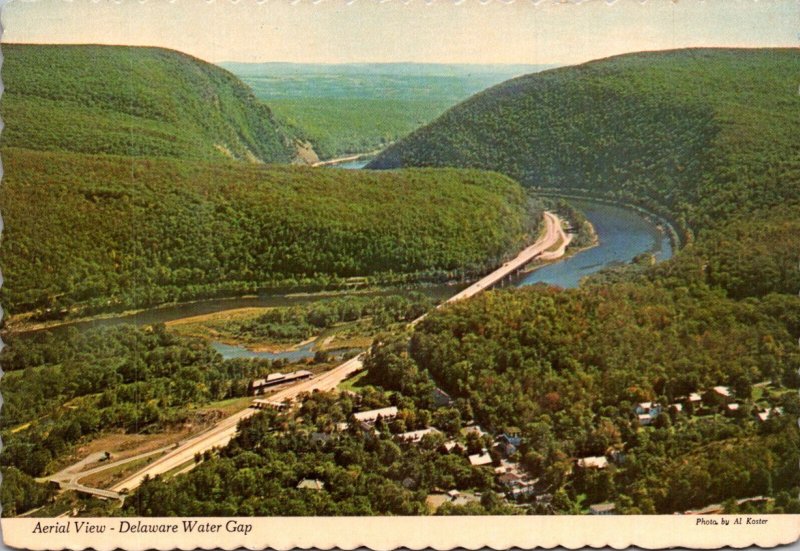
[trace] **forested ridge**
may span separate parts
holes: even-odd
[[[476,96],[383,153],[372,166],[470,166],[502,171],[533,187],[551,188],[633,202],[676,221],[696,239],[669,261],[650,266],[645,261],[594,276],[576,291],[539,288],[493,292],[436,311],[418,326],[409,345],[377,354],[370,373],[388,388],[408,390],[410,381],[432,379],[465,402],[476,419],[496,432],[512,424],[524,437],[516,459],[549,487],[557,512],[585,512],[589,504],[609,503],[625,513],[673,513],[722,502],[727,513],[740,510],[737,500],[774,498],[784,512],[798,508],[786,500],[800,489],[797,469],[800,441],[795,421],[800,411],[796,391],[798,376],[800,261],[800,141],[792,130],[800,120],[800,105],[793,76],[798,68],[797,50],[687,50],[627,55],[512,80]],[[580,467],[585,456],[609,462],[601,467]],[[691,406],[691,394],[701,398],[700,408]]]
[[[496,263],[534,237],[539,217],[530,211],[529,199],[516,183],[499,175],[476,171],[436,171],[427,169],[385,173],[205,162],[47,152],[8,148],[2,153],[6,171],[0,197],[4,219],[2,303],[7,313],[35,312],[42,318],[163,304],[167,302],[250,292],[270,286],[326,285],[357,275],[392,281],[407,275],[431,279],[476,273]]]
[[[503,172],[528,186],[583,191],[637,203],[677,220],[686,231],[710,227],[734,213],[785,202],[798,202],[800,189],[786,183],[800,181],[800,164],[795,129],[800,123],[800,103],[795,76],[800,69],[800,58],[796,49],[691,49],[674,51],[628,54],[577,66],[556,69],[511,80],[476,95],[389,148],[369,165],[374,168],[410,166],[451,166],[481,168]]]
[[[54,151],[210,160],[235,159],[254,162],[290,162],[295,156],[294,146],[265,104],[256,98],[248,87],[227,71],[182,53],[159,48],[85,45],[37,45],[3,44],[3,81],[5,87],[0,112],[5,123],[2,136],[2,146]]]

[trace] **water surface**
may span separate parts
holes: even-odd
[[[658,261],[670,258],[673,253],[671,243],[667,233],[655,223],[649,220],[633,209],[586,200],[568,200],[571,204],[581,211],[593,225],[599,240],[598,245],[560,261],[547,265],[532,272],[520,280],[516,285],[521,286],[543,283],[569,288],[577,287],[581,279],[604,268],[629,262],[641,253],[653,253]]]

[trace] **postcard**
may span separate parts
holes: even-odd
[[[2,182],[0,186],[2,302],[2,535],[7,546],[30,549],[347,549],[628,546],[647,548],[776,546],[800,537],[800,61],[798,1],[375,1],[13,0],[2,5]]]

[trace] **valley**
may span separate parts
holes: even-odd
[[[3,507],[9,514],[97,516],[527,514],[672,514],[714,506],[725,512],[798,513],[800,437],[796,426],[800,328],[798,214],[797,97],[785,95],[798,61],[792,50],[684,50],[632,54],[511,78],[500,69],[347,66],[339,67],[221,64],[234,74],[176,52],[152,48],[9,46],[4,100],[3,271],[6,348],[3,352]],[[135,75],[185,75],[168,85],[131,90],[118,86],[121,65],[133,66]],[[333,166],[297,166],[297,143],[310,142],[318,159],[343,159]],[[93,94],[99,77],[80,62],[92,55],[109,88],[79,110],[71,108]],[[43,67],[64,76],[61,96]],[[202,118],[200,97],[211,98],[215,109]],[[20,72],[22,62],[41,69]]]

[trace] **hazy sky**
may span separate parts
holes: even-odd
[[[12,0],[3,8],[4,42],[129,44],[162,46],[182,51],[209,61],[280,61],[329,63],[360,62],[533,63],[569,64],[631,51],[665,49],[690,46],[798,46],[800,42],[800,0],[588,0],[518,0],[506,3],[496,0],[435,0],[431,1],[325,0],[318,1],[254,0],[116,0]]]

